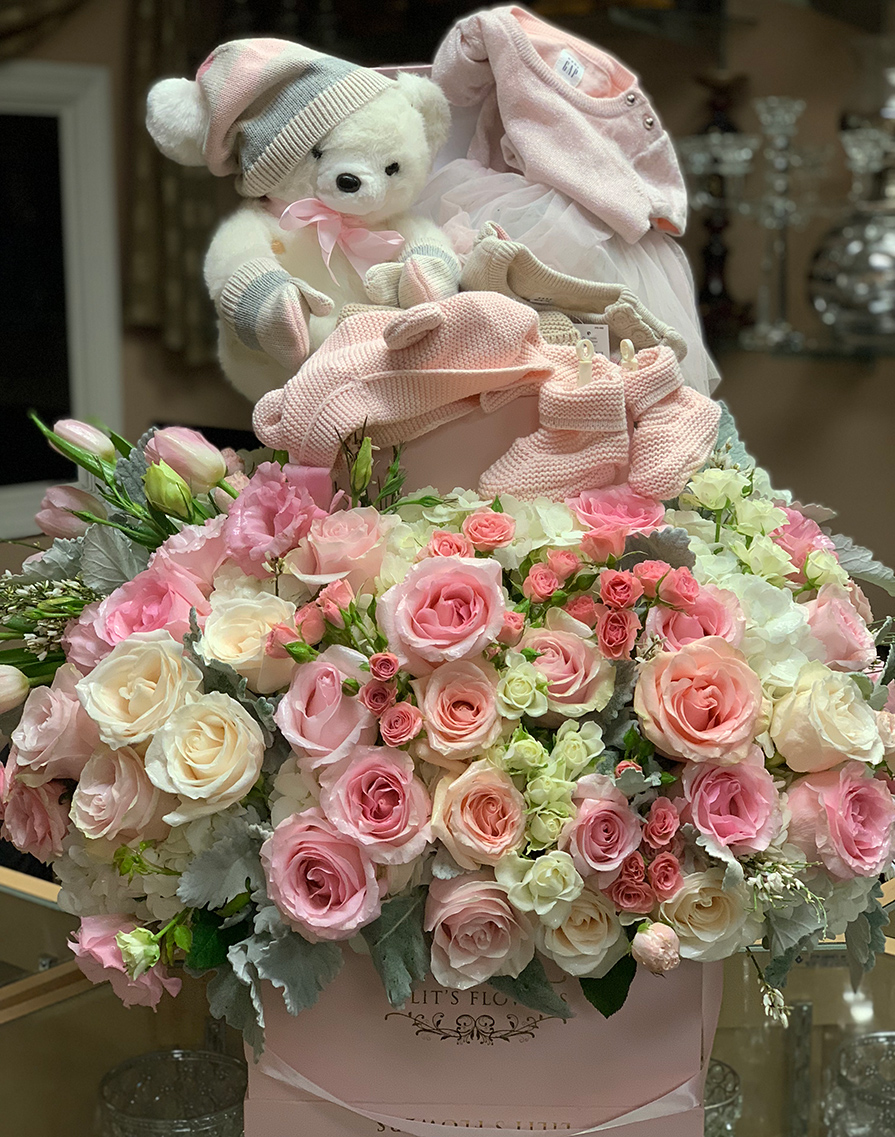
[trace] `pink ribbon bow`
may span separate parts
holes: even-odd
[[[392,259],[404,244],[405,238],[397,231],[372,231],[359,225],[352,224],[346,217],[315,198],[307,198],[285,205],[281,202],[271,201],[272,212],[282,210],[279,219],[280,228],[290,231],[316,224],[318,239],[325,264],[332,279],[336,280],[330,265],[333,248],[340,247],[351,265],[362,279],[371,266]]]

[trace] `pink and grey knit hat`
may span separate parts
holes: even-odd
[[[160,150],[184,164],[204,164],[217,176],[237,174],[236,188],[244,197],[263,197],[329,131],[394,82],[380,73],[288,41],[259,38],[230,41],[215,49],[198,69],[196,80],[161,80],[149,93],[147,125]]]

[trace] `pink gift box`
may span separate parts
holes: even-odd
[[[391,1130],[423,1137],[439,1137],[448,1128],[583,1132],[603,1125],[616,1137],[702,1137],[701,1072],[709,1054],[720,1002],[721,966],[685,963],[662,979],[639,970],[624,1008],[608,1021],[586,1002],[575,979],[557,973],[551,976],[577,1016],[565,1022],[537,1014],[487,986],[457,992],[426,982],[401,1011],[389,1007],[370,959],[346,952],[346,965],[315,1006],[295,1019],[287,1013],[279,993],[268,987],[264,996],[267,1048],[259,1066],[249,1058],[246,1137],[368,1137]]]

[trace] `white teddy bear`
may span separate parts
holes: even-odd
[[[147,127],[162,153],[185,165],[206,165],[217,176],[235,175],[237,192],[249,199],[218,227],[205,260],[205,279],[219,316],[221,367],[235,387],[253,401],[284,384],[333,329],[344,304],[358,302],[407,307],[453,294],[458,288],[460,266],[445,235],[434,224],[409,212],[449,131],[450,109],[440,89],[428,79],[402,72],[396,79],[284,40],[247,39],[222,44],[200,67],[195,81],[168,78],[153,86],[147,100]]]

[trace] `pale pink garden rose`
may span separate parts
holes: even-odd
[[[535,922],[530,915],[516,911],[507,899],[507,888],[482,872],[446,880],[434,880],[430,883],[425,916],[425,930],[432,932],[431,969],[436,982],[448,988],[464,990],[485,982],[496,975],[518,976],[532,960],[535,948]]]
[[[647,928],[637,931],[632,942],[632,954],[636,962],[654,974],[663,974],[677,967],[680,962],[680,941],[674,930],[666,924],[652,922]]]
[[[35,787],[26,785],[17,774],[10,779],[8,768],[1,835],[22,852],[29,854],[46,864],[62,855],[62,842],[69,829],[69,808],[61,799],[68,790],[64,782],[49,781]]]
[[[571,912],[555,930],[541,923],[536,928],[537,944],[541,952],[567,973],[575,976],[601,978],[627,953],[628,942],[614,906],[602,893],[586,888],[571,903]]]
[[[628,659],[641,630],[640,620],[635,612],[630,609],[611,608],[599,603],[596,607],[598,616],[596,626],[597,643],[601,653],[605,658],[613,660]]]
[[[147,632],[165,629],[180,643],[190,630],[190,612],[195,609],[198,624],[202,626],[211,610],[208,600],[191,576],[169,565],[157,568],[148,568],[107,596],[101,603],[97,612],[95,625],[99,636],[112,646],[121,642],[137,632]]]
[[[347,939],[379,916],[385,881],[377,881],[376,867],[367,852],[333,825],[317,807],[283,820],[261,847],[260,855],[268,886],[268,893],[287,924],[311,942]]]
[[[295,605],[263,590],[253,595],[241,595],[216,592],[212,594],[210,614],[206,617],[199,649],[204,657],[229,665],[247,680],[250,689],[260,694],[272,694],[289,684],[297,663],[287,652],[280,655],[268,654],[267,648],[271,633],[282,625],[289,626],[295,622]]]
[[[467,516],[461,526],[463,532],[478,552],[491,552],[498,548],[505,547],[511,543],[515,534],[516,522],[512,515],[492,510],[479,510]]]
[[[414,762],[407,753],[386,747],[356,747],[350,756],[322,769],[320,776],[320,803],[322,811],[338,830],[361,845],[374,863],[392,865],[406,864],[420,855],[431,840],[429,821],[432,806],[425,785],[414,775]]]
[[[376,719],[356,697],[345,693],[342,684],[348,678],[352,678],[351,668],[341,654],[330,649],[314,661],[299,665],[295,670],[289,689],[278,704],[274,718],[286,738],[299,755],[305,758],[311,768],[334,763],[349,755],[356,745],[372,745],[376,738]],[[347,669],[340,669],[339,662]]]
[[[386,746],[393,747],[404,746],[418,736],[423,728],[422,714],[418,707],[406,700],[403,700],[386,709],[379,721],[379,728],[382,739]]]
[[[735,594],[712,585],[703,585],[693,603],[685,611],[656,604],[648,612],[645,623],[645,634],[663,640],[666,650],[677,651],[688,644],[709,636],[716,636],[725,640],[734,647],[740,647],[745,629],[745,618],[738,599]]]
[[[556,628],[529,628],[520,640],[520,649],[529,649],[539,653],[532,665],[546,676],[548,705],[554,717],[542,720],[548,725],[557,725],[558,717],[577,718],[606,706],[614,690],[615,677],[613,665],[601,656],[592,643],[571,632]]]
[[[762,693],[759,678],[748,666],[740,653],[720,637],[708,637],[684,646],[678,652],[661,652],[641,667],[634,697],[634,707],[646,736],[661,753],[684,761],[734,763],[744,758],[751,748],[762,706]]]
[[[74,665],[66,663],[58,669],[51,685],[32,689],[25,704],[20,722],[10,738],[17,751],[17,776],[25,785],[37,786],[54,779],[77,779],[99,740],[98,728],[82,708],[75,687],[82,677]]]
[[[497,675],[492,667],[467,661],[441,664],[427,677],[416,680],[412,684],[425,725],[429,745],[434,753],[428,754],[426,759],[438,765],[445,764],[442,760],[447,759],[450,765],[481,753],[496,742],[501,732],[501,721],[496,701]]]
[[[91,523],[74,516],[74,511],[91,513],[96,517],[103,519],[107,518],[107,512],[103,503],[92,494],[76,486],[58,485],[47,490],[40,504],[40,510],[35,516],[35,521],[40,531],[51,537],[72,538],[83,535]]]
[[[168,537],[150,558],[148,568],[165,573],[169,569],[189,576],[206,597],[211,592],[215,574],[226,558],[227,552],[223,531],[225,517],[221,515],[207,521],[201,525],[185,525],[179,532]]]
[[[471,540],[463,533],[456,533],[448,530],[436,529],[432,534],[426,547],[421,554],[421,557],[460,557],[469,558],[474,557],[475,548]]]
[[[88,675],[111,650],[111,645],[98,634],[97,627],[98,612],[102,601],[96,600],[87,605],[78,617],[67,624],[61,642],[68,662],[76,666],[83,675]]]
[[[486,759],[472,763],[460,776],[445,775],[438,781],[433,795],[431,825],[432,836],[442,842],[455,861],[463,868],[473,870],[485,865],[493,866],[508,853],[519,849],[524,841],[525,825],[525,801],[509,776],[491,765]]]
[[[600,887],[606,887],[617,878],[627,857],[640,846],[642,834],[642,820],[630,807],[627,798],[606,775],[591,774],[580,778],[576,785],[574,800],[577,806],[577,814],[563,829],[559,841],[559,848],[571,854],[578,872],[585,878],[597,875]]]
[[[680,817],[678,811],[672,801],[664,797],[658,797],[651,804],[644,828],[643,836],[647,844],[654,849],[663,848],[670,844],[680,828]]]
[[[576,515],[583,525],[593,528],[610,525],[623,529],[626,536],[635,533],[648,534],[666,526],[664,506],[660,502],[638,495],[625,484],[598,489],[585,490],[575,498],[566,499],[566,504]]]
[[[205,494],[228,473],[225,456],[199,432],[185,427],[166,427],[157,431],[143,449],[149,464],[166,463],[187,482],[192,493],[196,495]]]
[[[532,566],[522,585],[523,594],[529,599],[536,603],[541,603],[549,599],[560,586],[560,580],[556,573],[544,563],[537,563]]]
[[[281,467],[276,463],[262,463],[257,467],[248,485],[230,507],[223,529],[228,556],[248,575],[264,579],[269,575],[268,563],[293,551],[308,534],[313,520],[325,516],[326,512],[314,500],[313,487],[309,482],[302,467],[292,466]]]
[[[828,584],[821,587],[815,599],[805,604],[809,627],[814,637],[820,642],[824,649],[823,662],[834,670],[848,672],[862,671],[870,667],[877,658],[874,637],[852,603],[846,590],[834,584]]]
[[[338,574],[344,578],[356,594],[369,593],[374,590],[374,583],[382,568],[388,530],[394,526],[395,519],[380,514],[374,507],[361,507],[336,512],[328,516],[317,517],[311,523],[307,538],[307,544],[315,559],[314,572],[319,575],[331,575]]]
[[[764,767],[763,755],[759,747],[754,747],[749,755],[738,764],[725,766],[712,763],[690,764],[683,772],[681,784],[686,804],[682,820],[689,821],[705,836],[722,849],[729,849],[736,857],[763,852],[780,833],[783,823],[783,817],[780,798],[771,775]]]
[[[892,858],[893,832],[895,828],[895,802],[886,784],[875,778],[867,766],[858,762],[849,762],[840,768],[811,774],[794,782],[788,791],[788,805],[791,812],[788,840],[802,850],[807,861],[821,861],[829,874],[836,880],[849,880],[855,877],[873,877],[882,871]]]
[[[138,1006],[156,1007],[165,992],[173,997],[179,993],[183,981],[170,975],[160,963],[155,965],[135,979],[128,976],[116,936],[121,933],[130,933],[138,926],[132,919],[124,915],[84,916],[73,940],[69,944],[80,969],[91,982],[96,984],[109,981],[115,994],[125,1007]]]
[[[772,540],[784,550],[796,567],[795,579],[804,584],[804,567],[809,554],[815,551],[824,551],[837,556],[833,540],[822,532],[818,524],[795,509],[780,505],[787,518],[786,524],[768,534]]]
[[[129,746],[114,750],[102,745],[93,754],[83,770],[72,799],[71,818],[75,826],[88,838],[115,841],[119,844],[140,840],[162,840],[169,832],[169,826],[162,821],[163,814],[174,808],[176,799],[159,791],[148,778],[141,756]]]
[[[683,886],[683,877],[680,863],[677,857],[671,852],[663,852],[650,862],[648,869],[648,877],[653,890],[660,901],[672,899]]]
[[[436,663],[471,658],[494,642],[503,625],[506,603],[502,585],[502,569],[496,561],[489,559],[454,558],[430,558],[413,566],[402,581],[386,591],[377,604],[377,619],[391,649],[414,675],[426,674]]]

